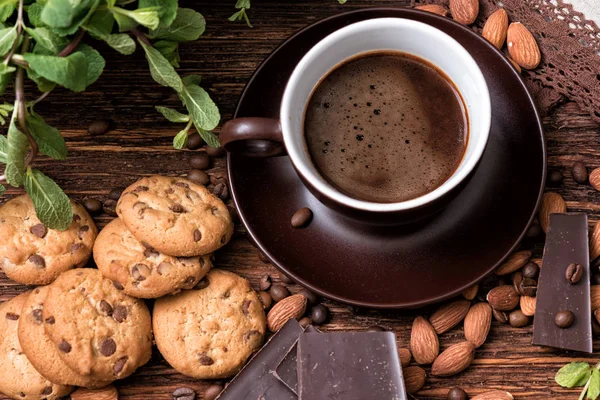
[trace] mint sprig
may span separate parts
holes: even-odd
[[[555,377],[555,380],[560,386],[568,388],[579,387],[583,387],[583,388],[578,400],[588,399],[595,400],[600,396],[600,362],[593,367],[591,367],[587,362],[573,362],[562,367],[557,373]]]

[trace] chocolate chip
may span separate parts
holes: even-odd
[[[228,183],[222,182],[217,184],[216,184],[214,188],[213,189],[213,194],[218,197],[222,200],[224,201],[228,199],[229,195],[229,190],[227,184]]]
[[[144,281],[149,274],[150,274],[150,270],[149,269],[146,265],[142,264],[138,264],[134,265],[131,271],[131,276],[137,281]]]
[[[149,187],[144,185],[140,185],[133,189],[133,192],[138,193],[146,192],[149,191]]]
[[[515,310],[510,313],[509,318],[509,322],[511,326],[516,327],[522,327],[527,326],[530,322],[530,318],[524,314],[521,310]]]
[[[202,238],[202,234],[201,234],[200,230],[196,229],[193,233],[194,239],[195,242],[199,242]]]
[[[180,204],[175,204],[171,206],[170,205],[170,210],[175,213],[185,213],[186,211],[182,205]]]
[[[193,169],[189,171],[187,175],[187,179],[197,184],[205,186],[209,184],[210,180],[209,175],[205,172],[201,170],[195,169]]]
[[[561,328],[562,329],[566,329],[572,326],[574,322],[575,318],[574,314],[571,311],[565,310],[561,311],[560,311],[555,315],[555,319],[554,321],[557,327]]]
[[[195,132],[189,135],[188,134],[187,143],[187,148],[190,150],[195,150],[199,149],[203,146],[204,142],[199,133]]]
[[[116,346],[117,348],[115,341],[111,338],[105,338],[100,342],[99,349],[100,352],[103,356],[108,357],[112,355],[116,352]]]
[[[83,200],[83,205],[88,212],[93,215],[99,213],[102,209],[102,203],[100,200],[91,198],[87,198]]]
[[[447,400],[467,400],[468,398],[466,393],[463,389],[456,387],[452,387],[449,391],[447,395]]]
[[[122,305],[118,305],[114,308],[112,316],[115,321],[119,323],[123,322],[127,319],[128,315],[128,311],[126,307]]]
[[[104,201],[103,206],[103,210],[107,215],[115,217],[117,216],[116,208],[117,204],[117,201],[110,199],[108,199]]]
[[[210,357],[203,353],[198,355],[200,365],[207,366],[214,364],[214,360]]]
[[[196,394],[194,390],[190,388],[185,387],[181,387],[176,389],[173,392],[173,400],[195,400],[196,398]],[[206,396],[204,396],[205,400]]]
[[[298,322],[301,327],[304,328],[309,327],[307,326],[312,325],[312,321],[310,317],[302,317]]]
[[[230,290],[226,290],[222,295],[221,297],[224,299],[229,298],[231,294]]]
[[[124,289],[123,285],[118,282],[114,281],[112,281],[113,286],[118,290],[124,290]]]
[[[586,167],[583,162],[579,161],[573,164],[572,169],[572,176],[575,182],[579,183],[580,184],[586,184],[588,181],[588,172]]]
[[[261,292],[258,292],[260,302],[265,310],[270,308],[272,304],[272,298],[270,294],[264,291],[259,291]]]
[[[73,253],[74,253],[86,247],[85,246],[83,243],[75,243],[70,246],[70,252]]]
[[[199,170],[203,170],[208,169],[212,166],[212,161],[209,155],[205,153],[201,153],[199,154],[193,155],[189,160],[189,164],[191,168]]]
[[[204,289],[204,288],[208,287],[210,282],[209,281],[207,277],[205,277],[199,281],[194,287],[193,289],[198,290]]]
[[[223,157],[226,153],[225,149],[222,147],[215,147],[207,146],[206,149],[205,148],[207,154],[213,157],[217,157],[218,158]]]
[[[92,121],[88,127],[88,133],[93,136],[97,136],[106,134],[110,131],[113,124],[112,120],[106,119],[97,119]]]
[[[291,295],[288,289],[281,285],[272,285],[272,286],[269,292],[273,300],[273,301],[278,302]]]
[[[188,188],[189,190],[189,185],[187,183],[180,181],[176,182],[175,181],[174,185],[180,187],[184,188]]]
[[[35,323],[39,325],[40,324],[43,322],[42,311],[41,309],[36,309],[32,311],[32,317]]]
[[[115,364],[113,368],[114,373],[118,375],[118,374],[122,372],[128,360],[128,358],[129,357],[125,356],[121,358],[115,363]]]
[[[101,300],[99,307],[102,313],[107,316],[112,316],[113,312],[113,308],[112,307],[109,303],[104,300]]]
[[[47,234],[48,230],[44,224],[40,223],[35,225],[30,228],[30,232],[40,238],[44,238]]]
[[[271,286],[271,277],[268,275],[266,275],[262,277],[259,283],[259,290],[263,291],[268,290]]]
[[[31,255],[28,259],[28,261],[34,264],[39,268],[45,268],[45,261],[41,256],[37,255]]]
[[[203,400],[213,400],[217,399],[217,398],[223,390],[224,389],[222,385],[217,384],[213,384],[209,386],[205,389]]]
[[[83,239],[83,235],[90,230],[90,227],[86,225],[82,226],[81,226],[78,232],[78,236],[81,241]]]
[[[320,304],[321,305],[314,306],[311,311],[311,319],[312,317],[313,324],[318,325],[324,324],[328,317],[328,309],[324,306]]]
[[[107,197],[112,200],[118,201],[120,198],[125,188],[121,187],[116,187],[112,189],[111,189]]]
[[[79,215],[75,214],[73,216],[73,222],[78,222],[82,219],[81,218]]]
[[[249,308],[252,302],[251,300],[245,300],[243,303],[242,308],[242,312],[243,310],[244,315],[249,315]]]
[[[252,348],[256,348],[259,347],[262,341],[262,334],[259,332],[255,330],[251,330],[251,331],[246,332],[244,336],[244,343],[249,344],[250,344]]]
[[[302,228],[308,225],[312,219],[313,215],[312,211],[308,208],[304,207],[295,212],[291,219],[291,224],[293,228]]]
[[[567,268],[565,272],[565,277],[568,282],[572,284],[576,284],[577,283],[581,280],[583,273],[583,268],[580,264],[572,263],[567,266]]]
[[[58,347],[61,352],[66,353],[70,353],[70,352],[72,348],[70,344],[67,341],[63,340],[59,343]]]
[[[14,313],[8,312],[5,316],[6,319],[15,321],[19,319],[19,315]]]
[[[55,318],[53,316],[49,316],[51,317],[46,318],[45,322],[48,324],[52,325],[55,324]]]
[[[558,186],[562,183],[564,176],[562,172],[558,170],[552,170],[548,172],[547,180],[547,184],[550,186]]]
[[[53,390],[52,386],[48,386],[50,387],[47,387],[43,390],[41,394],[44,395],[48,395],[52,394]]]
[[[304,296],[307,300],[308,305],[313,306],[317,304],[319,299],[317,295],[311,291],[307,289],[303,288],[298,291],[298,294],[300,294]]]
[[[536,279],[539,273],[539,267],[537,263],[529,261],[522,269],[522,274],[524,278],[527,278]]]

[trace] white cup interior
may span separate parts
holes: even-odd
[[[308,52],[295,69],[288,83],[282,101],[281,118],[284,140],[288,154],[299,173],[312,183],[319,192],[339,202],[360,210],[388,212],[411,209],[428,203],[438,198],[456,186],[469,175],[481,157],[489,136],[491,113],[489,92],[484,78],[478,66],[468,52],[454,39],[440,30],[420,22],[398,18],[381,18],[355,23],[333,33],[320,42]],[[435,65],[449,77],[461,93],[468,113],[469,135],[465,155],[452,176],[435,190],[418,198],[396,203],[376,203],[355,199],[339,191],[323,178],[313,164],[307,152],[303,130],[305,108],[315,88],[326,75],[339,64],[360,54],[380,50],[399,51],[419,57]]]

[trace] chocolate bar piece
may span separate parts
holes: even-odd
[[[297,344],[295,344],[281,362],[275,371],[275,376],[292,391],[296,394],[298,393],[297,361]],[[312,326],[308,326],[304,332],[307,333],[320,333],[319,330]]]
[[[303,333],[299,338],[297,358],[299,400],[356,400],[373,399],[402,400],[406,399],[404,383],[395,337],[392,332],[338,332],[334,333]]]
[[[225,388],[223,392],[219,395],[218,400],[297,400],[297,396],[274,376],[274,370],[289,351],[296,343],[303,329],[296,320],[291,319],[276,333]]]
[[[592,349],[590,284],[590,274],[588,240],[588,223],[586,214],[551,214],[538,285],[534,321],[533,344],[554,347],[567,350],[574,350],[591,353]],[[562,311],[571,311],[574,315],[574,322],[568,327],[561,328],[555,321],[556,314]],[[570,264],[580,264],[582,271],[581,277],[575,284],[566,279],[566,271]]]

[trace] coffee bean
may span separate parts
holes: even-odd
[[[112,200],[118,201],[120,198],[125,188],[121,187],[116,187],[112,189],[111,189],[107,197]]]
[[[289,293],[288,289],[281,285],[272,285],[269,292],[273,300],[273,301],[278,302],[289,296],[290,296],[290,291]]]
[[[116,350],[116,345],[115,341],[111,338],[105,338],[100,342],[99,349],[100,352],[103,356],[108,357],[114,354]]]
[[[579,183],[580,184],[586,184],[588,181],[588,172],[586,167],[584,163],[580,161],[578,161],[573,164],[572,169],[572,176],[575,182]]]
[[[294,284],[294,281],[286,275],[280,272],[279,275],[280,281],[286,284]]]
[[[30,232],[40,238],[44,238],[47,234],[48,230],[44,224],[40,223],[35,225],[30,228]]]
[[[318,305],[313,307],[311,311],[311,317],[314,325],[322,325],[327,320],[328,316],[328,309],[324,306],[321,304]]]
[[[298,291],[298,294],[300,294],[304,296],[307,300],[308,305],[313,306],[317,304],[319,300],[319,298],[316,294],[309,290],[304,288],[303,288]]]
[[[206,149],[206,153],[211,156],[219,158],[225,156],[226,152],[224,148],[222,147],[216,147],[207,146]]]
[[[218,197],[222,200],[224,201],[228,199],[229,195],[229,191],[228,187],[226,183],[222,182],[223,183],[218,183],[213,189],[213,194]]]
[[[173,392],[173,400],[195,400],[196,398],[196,394],[194,390],[190,388],[185,387],[181,387],[176,389]]]
[[[537,282],[535,279],[527,278],[523,278],[519,287],[519,294],[523,295],[524,296],[535,297],[537,293]]]
[[[199,154],[193,155],[189,160],[190,167],[194,169],[203,170],[208,169],[211,167],[212,161],[209,155],[205,153],[201,153]]]
[[[205,172],[197,169],[193,169],[189,171],[187,175],[187,179],[197,184],[205,186],[210,182],[209,175]]]
[[[29,262],[33,263],[36,267],[41,268],[45,268],[45,259],[40,256],[36,254],[37,255],[31,255],[28,259]]]
[[[555,319],[554,321],[557,327],[564,329],[571,327],[574,322],[575,318],[574,314],[571,311],[565,310],[561,311],[560,311],[555,315]]]
[[[216,186],[220,183],[227,183],[228,181],[228,177],[227,173],[225,169],[219,169],[215,171],[213,171],[210,175],[210,179],[209,177],[211,184],[212,184]]]
[[[522,311],[520,310],[515,310],[510,313],[509,318],[509,322],[511,326],[516,327],[523,327],[529,325],[530,321],[530,317],[524,315]]]
[[[468,398],[466,392],[462,389],[458,387],[454,387],[449,390],[449,391],[447,395],[447,400],[467,400]]]
[[[309,224],[312,219],[313,215],[312,211],[308,208],[305,207],[300,209],[292,216],[291,220],[291,224],[293,228],[302,228]]]
[[[128,315],[128,311],[126,307],[122,305],[118,305],[114,308],[112,316],[115,321],[119,323],[123,322],[127,319]]]
[[[204,143],[204,142],[199,133],[195,132],[189,135],[188,134],[187,143],[187,148],[190,150],[196,150],[200,148],[201,148]]]
[[[271,286],[271,278],[269,275],[265,275],[260,281],[259,284],[259,288],[261,291],[265,291],[269,289]]]
[[[547,180],[547,184],[550,186],[559,186],[562,182],[564,177],[562,172],[558,170],[552,170],[548,172]]]
[[[113,124],[111,120],[107,119],[97,119],[91,122],[88,128],[88,133],[93,136],[96,136],[105,134],[111,130]]]
[[[213,384],[209,386],[205,389],[203,400],[215,400],[223,390],[223,386],[218,384]]]
[[[58,347],[61,352],[66,353],[70,353],[70,352],[72,348],[70,344],[67,341],[63,340],[59,343]]]
[[[583,267],[579,264],[572,263],[570,264],[569,264],[565,272],[565,276],[566,280],[570,282],[571,284],[575,284],[579,282],[581,280],[583,273]]]
[[[495,320],[503,324],[507,323],[509,320],[509,315],[507,312],[498,310],[492,308],[492,313],[494,317]]]
[[[522,272],[518,271],[514,273],[512,277],[512,283],[514,288],[517,293],[520,293],[520,288],[522,283],[523,277]]]
[[[210,357],[207,355],[203,353],[202,353],[198,355],[198,358],[200,365],[205,366],[209,366],[213,364],[214,364],[214,360]]]
[[[522,272],[523,277],[526,278],[537,279],[537,277],[539,273],[539,266],[537,263],[530,261],[523,267],[521,272]]]
[[[258,292],[260,302],[265,310],[269,309],[271,307],[273,300],[271,296],[268,292],[263,291],[259,291],[261,292]]]
[[[312,324],[312,319],[309,317],[303,317],[298,321],[299,325],[303,328],[305,328]]]
[[[103,212],[110,216],[116,217],[117,215],[116,211],[117,201],[110,199],[108,199],[104,201],[103,206]]]
[[[371,326],[365,331],[370,332],[384,332],[386,331],[383,327],[379,326]]]
[[[538,237],[542,234],[543,231],[539,223],[533,222],[529,227],[526,233],[526,237],[529,239],[534,239]]]

